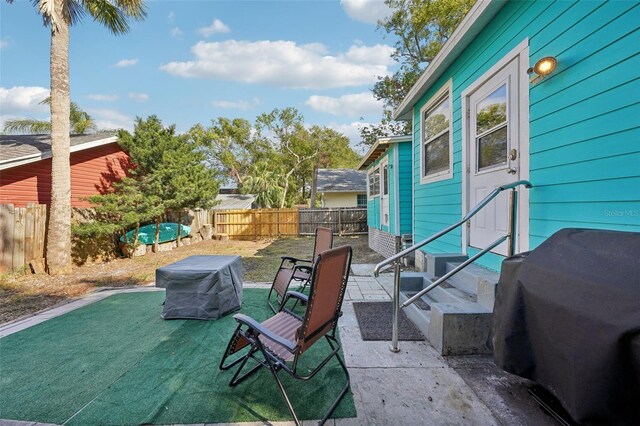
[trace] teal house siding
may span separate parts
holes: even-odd
[[[375,196],[373,199],[369,199],[367,205],[367,223],[370,228],[380,228],[380,206],[379,197]]]
[[[388,179],[389,191],[388,195],[389,211],[389,225],[382,225],[381,195],[376,195],[368,198],[367,211],[369,234],[369,244],[371,248],[384,256],[390,256],[395,253],[396,245],[396,238],[407,234],[412,235],[412,180],[411,176],[412,158],[412,146],[410,136],[382,138],[375,144],[365,156],[358,168],[360,170],[366,169],[368,175],[376,169],[380,168],[381,177],[380,184],[382,193],[382,171],[381,164],[386,161],[388,165]],[[366,194],[371,195],[371,187]]]
[[[557,230],[568,227],[600,228],[640,232],[640,4],[636,2],[555,1],[506,2],[480,30],[439,77],[413,105],[413,190],[415,240],[419,241],[458,221],[463,215],[463,190],[462,93],[523,40],[528,39],[530,66],[542,57],[552,55],[559,61],[555,72],[535,84],[529,84],[529,141],[529,179],[534,186],[529,192],[529,248],[533,249]],[[421,185],[420,146],[421,142],[420,109],[450,80],[452,88],[453,178]],[[458,253],[466,250],[462,246],[462,227],[426,247],[424,251]],[[495,255],[480,260],[484,266],[498,269],[502,257]]]
[[[412,157],[412,147],[410,143],[402,143],[396,145],[398,156],[398,178],[399,182],[398,186],[399,216],[399,221],[400,229],[397,235],[413,234],[412,224],[413,202],[412,197],[412,181],[411,177]]]

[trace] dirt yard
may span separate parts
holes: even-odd
[[[131,259],[118,259],[104,263],[88,264],[74,268],[72,274],[61,276],[10,274],[0,275],[0,324],[16,319],[65,302],[103,287],[124,287],[150,284],[154,282],[156,268],[172,263],[192,255],[239,255],[243,257],[244,271],[244,282],[271,282],[280,261],[280,256],[285,255],[307,258],[313,254],[313,238],[288,239],[255,241],[222,241],[210,240],[179,248],[169,252],[157,253]],[[367,235],[350,237],[334,237],[334,246],[351,245],[354,251],[352,263],[377,263],[383,258],[368,248]]]

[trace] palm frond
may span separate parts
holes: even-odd
[[[122,10],[130,17],[134,19],[139,21],[145,18],[147,14],[146,11],[146,7],[143,0],[116,0],[116,5]]]
[[[35,134],[44,133],[51,133],[51,123],[47,121],[38,120],[30,119],[16,119],[14,120],[6,120],[4,127],[4,132],[9,133]]]
[[[127,19],[131,18],[139,20],[146,16],[146,10],[142,0],[121,0],[113,2],[108,0],[82,0],[82,4],[84,8],[94,20],[103,25],[116,35],[128,32],[130,27]]]
[[[77,0],[66,0],[63,5],[63,14],[65,18],[71,25],[79,23],[86,14],[86,12],[82,4]]]

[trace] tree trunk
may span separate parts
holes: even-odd
[[[312,176],[311,191],[311,195],[310,208],[316,208],[317,188],[317,182],[318,166],[317,164],[313,166]]]
[[[178,214],[177,234],[177,247],[180,247],[181,241],[181,231],[182,213],[182,209],[179,209]]]
[[[156,217],[156,224],[154,241],[153,252],[155,253],[159,252],[159,235],[160,231],[161,215],[160,215]]]
[[[285,185],[284,185],[282,198],[279,207],[280,209],[284,208],[285,202],[286,202],[286,198],[289,186],[289,178],[290,174],[287,174],[286,176]]]
[[[134,255],[138,245],[138,240],[139,234],[140,224],[141,223],[137,222],[134,236],[134,240],[131,246],[131,248],[129,254],[129,258],[133,258]]]
[[[59,18],[56,26],[52,25],[51,36],[50,68],[51,100],[50,108],[51,116],[52,163],[51,168],[51,199],[47,239],[46,256],[48,272],[53,275],[69,273],[71,269],[71,203],[70,148],[70,98],[68,53],[69,49],[69,23],[63,18]],[[64,17],[63,6],[66,0],[55,0],[54,6],[57,16]]]

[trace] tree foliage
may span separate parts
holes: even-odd
[[[35,134],[51,133],[51,121],[31,119],[14,119],[5,121],[4,132],[8,133]],[[74,102],[70,102],[70,125],[72,134],[84,134],[97,131],[97,126],[89,114],[83,110]],[[45,105],[50,105],[51,99],[52,98],[48,97],[39,103]]]
[[[133,135],[123,129],[119,133],[119,143],[129,154],[133,167],[129,172],[129,176],[114,184],[110,193],[89,197],[98,214],[98,223],[86,225],[80,232],[94,232],[107,233],[134,227],[138,228],[141,223],[155,218],[157,223],[161,223],[161,216],[167,209],[178,211],[180,221],[182,211],[187,208],[209,208],[213,203],[218,191],[218,186],[214,172],[205,165],[205,154],[197,142],[184,135],[176,135],[175,126],[165,127],[157,116],[150,116],[145,120],[137,118]]]
[[[377,138],[394,134],[411,134],[410,123],[393,123],[392,112],[401,103],[420,76],[432,61],[458,25],[474,4],[476,0],[384,0],[392,11],[390,16],[379,22],[378,29],[395,38],[395,50],[391,57],[400,65],[397,71],[391,76],[379,77],[372,90],[375,98],[383,101],[384,108],[382,122],[378,125],[363,126],[361,133],[363,145],[372,145]]]
[[[253,125],[245,119],[230,119],[221,117],[213,120],[208,128],[198,125],[191,128],[188,136],[204,153],[208,165],[215,170],[217,177],[224,182],[233,182],[242,193],[254,193],[257,197],[256,204],[260,207],[282,207],[305,202],[309,199],[309,189],[312,179],[313,170],[319,167],[354,167],[361,158],[349,147],[349,140],[344,135],[326,127],[315,126],[307,127],[300,112],[293,108],[283,108],[259,115]]]

